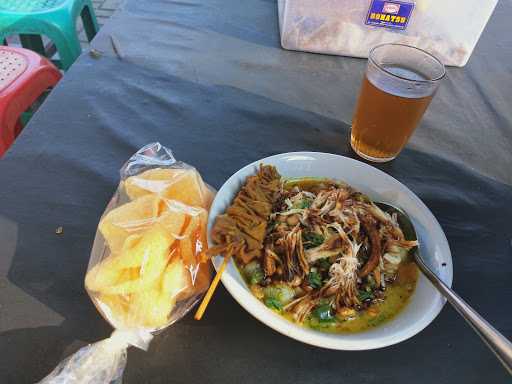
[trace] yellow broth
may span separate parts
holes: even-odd
[[[353,319],[344,319],[336,317],[335,321],[326,322],[314,321],[317,319],[307,320],[304,325],[324,332],[343,333],[351,333],[364,331],[382,324],[394,318],[408,303],[415,289],[418,276],[418,269],[414,262],[407,262],[399,267],[398,278],[393,284],[389,284],[385,292],[385,297],[383,301],[372,305],[367,309],[357,312]],[[283,313],[284,316],[292,322],[293,320],[290,314]]]
[[[337,333],[355,333],[367,330],[382,324],[391,320],[404,309],[409,302],[415,290],[419,273],[416,264],[411,261],[407,261],[399,266],[397,279],[392,284],[388,284],[383,301],[373,304],[366,309],[359,311],[351,318],[342,318],[337,315],[332,321],[327,321],[323,322],[311,317],[301,325],[324,332]],[[297,324],[290,313],[283,311],[273,310],[290,321]],[[235,262],[237,268],[249,287],[249,283],[245,278],[241,267]],[[265,300],[260,299],[263,304]]]

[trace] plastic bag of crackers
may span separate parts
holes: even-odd
[[[175,160],[170,150],[156,142],[144,147],[128,160],[120,171],[121,181],[99,222],[85,279],[85,288],[100,313],[115,329],[111,337],[83,348],[59,364],[41,383],[99,383],[120,382],[126,363],[127,348],[132,345],[146,350],[154,334],[183,317],[199,300],[210,284],[211,270],[205,253],[207,246],[206,231],[208,210],[215,193],[213,189],[204,183],[196,169],[186,164]]]

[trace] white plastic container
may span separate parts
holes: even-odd
[[[435,55],[446,65],[465,66],[483,30],[497,3],[497,0],[399,0],[278,0],[279,20],[282,46],[286,49],[366,58],[371,48],[382,43],[404,43],[423,49]]]

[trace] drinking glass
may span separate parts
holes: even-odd
[[[439,60],[424,50],[403,44],[383,44],[373,48],[370,52],[367,66],[356,108],[351,129],[351,145],[355,152],[365,159],[376,162],[384,162],[394,159],[406,144],[422,117],[437,89],[441,80],[445,75],[445,68]]]

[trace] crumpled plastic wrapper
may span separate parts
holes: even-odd
[[[154,334],[164,329],[185,315],[199,300],[210,284],[211,270],[205,252],[207,248],[206,230],[209,208],[214,196],[214,190],[205,184],[196,169],[186,164],[175,160],[170,150],[154,142],[144,147],[128,160],[121,170],[121,182],[99,222],[85,279],[85,287],[94,304],[102,315],[115,329],[111,337],[83,348],[59,364],[41,383],[67,383],[94,384],[115,382],[120,383],[126,362],[127,348],[133,346],[146,350]]]
[[[433,54],[446,65],[465,66],[482,32],[497,3],[497,0],[482,1],[478,0],[453,1],[429,0],[402,1],[415,4],[409,22],[404,30],[369,25],[365,23],[371,0],[354,1],[350,0],[278,0],[279,20],[282,46],[286,49],[366,58],[373,47],[385,43],[403,43],[423,49]]]

